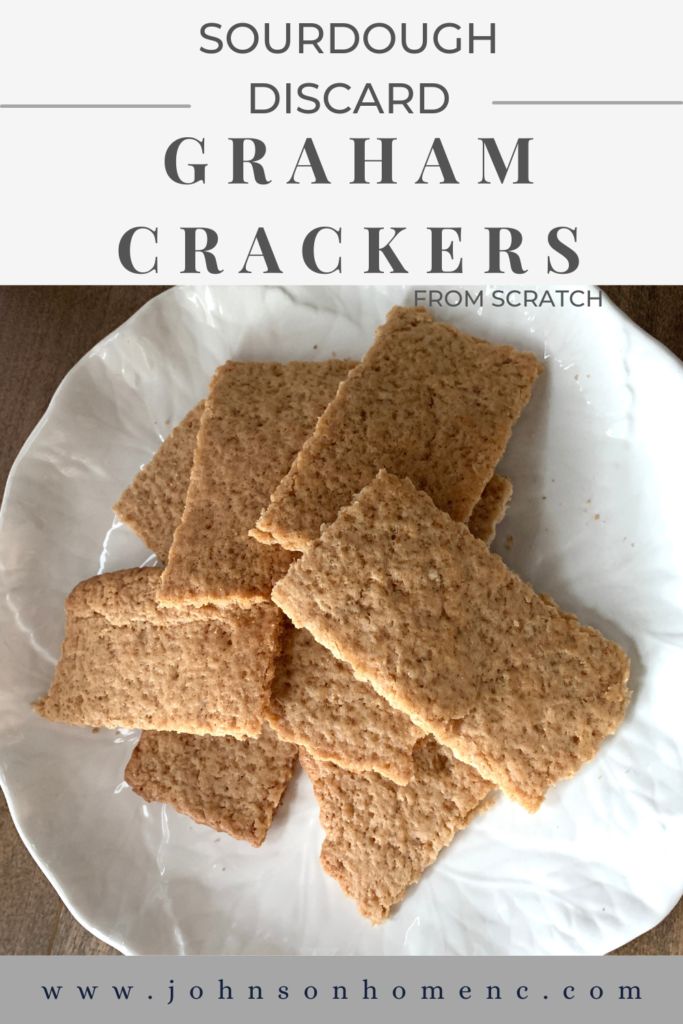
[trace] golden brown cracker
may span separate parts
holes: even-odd
[[[150,461],[142,468],[114,506],[114,510],[121,521],[134,531],[162,562],[166,562],[176,527],[181,520],[192,466],[197,434],[204,405],[203,400],[190,411],[165,440]]]
[[[506,447],[515,422],[527,402],[541,366],[533,355],[473,338],[437,321],[424,309],[393,308],[361,363],[350,373],[327,408],[256,523],[257,540],[265,533],[289,550],[303,550],[319,536],[321,525],[332,522],[341,508],[383,468],[409,479],[430,494],[436,505],[457,520],[467,521]]]
[[[266,717],[282,737],[301,746],[316,759],[332,762],[351,771],[374,771],[399,784],[406,784],[413,775],[413,747],[422,733],[405,714],[392,707],[368,683],[355,678],[349,666],[338,660],[312,638],[308,631],[289,628],[285,634],[282,657],[278,660]],[[512,488],[505,478],[493,476],[468,522],[468,528],[487,542],[492,538],[497,523],[503,516]]]
[[[227,362],[215,372],[201,420],[184,511],[174,537],[158,598],[163,605],[247,604],[267,600],[273,583],[286,571],[292,557],[278,546],[261,544],[247,535],[262,508],[343,379],[354,364],[347,361],[333,360],[324,362],[256,363]]]
[[[166,803],[200,823],[257,846],[263,843],[295,767],[297,748],[280,740],[268,725],[264,725],[260,737],[240,740],[232,737],[201,736],[167,732],[144,732],[127,765],[125,779],[134,791],[146,800]]]
[[[628,701],[629,658],[618,646],[540,597],[465,527],[437,509],[429,497],[406,480],[381,472],[321,535],[273,589],[273,598],[298,628],[305,628],[337,657],[350,664],[356,677],[370,682],[383,697],[528,809],[536,809],[550,785],[576,772],[622,720]]]
[[[321,853],[321,862],[324,869],[356,903],[361,913],[376,924],[384,919],[460,830],[465,827],[493,789],[476,771],[455,759],[451,752],[428,736],[416,743],[414,778],[406,786],[400,786],[374,773],[352,773],[302,754],[302,764],[313,785],[325,837]]]
[[[67,599],[65,639],[50,691],[36,707],[44,717],[65,723],[109,728],[124,727],[218,735],[259,736],[281,639],[282,617],[270,602],[247,608],[161,609],[155,601],[161,569],[130,569],[95,577],[79,584]]]

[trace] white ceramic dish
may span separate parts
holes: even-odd
[[[147,562],[150,553],[112,517],[111,504],[171,427],[204,392],[214,367],[227,358],[258,360],[362,355],[390,304],[413,300],[407,289],[320,288],[175,289],[155,299],[95,348],[70,372],[18,458],[8,482],[0,527],[1,632],[0,767],[12,814],[25,843],[77,918],[96,935],[127,953],[392,954],[602,954],[654,925],[674,906],[682,891],[683,773],[680,734],[683,717],[683,530],[683,476],[678,470],[683,432],[683,366],[606,301],[602,309],[528,311],[505,308],[453,313],[452,321],[494,341],[508,341],[545,357],[546,369],[503,462],[516,493],[496,545],[514,570],[626,647],[633,660],[634,699],[624,726],[577,777],[556,787],[535,817],[501,799],[445,852],[386,924],[372,928],[318,866],[321,829],[306,778],[298,777],[260,851],[211,831],[160,805],[145,805],[120,781],[136,736],[50,725],[32,712],[29,703],[47,689],[63,632],[63,598],[76,582],[95,573]]]

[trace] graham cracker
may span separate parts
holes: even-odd
[[[593,628],[582,625],[576,616],[563,612],[549,596],[534,594],[537,612],[543,605],[548,613],[545,622],[541,614],[531,615],[525,624],[523,619],[512,620],[512,627],[518,633],[528,629],[527,645],[546,645],[546,657],[533,660],[533,676],[521,655],[522,644],[505,666],[505,670],[485,688],[473,709],[466,715],[450,745],[457,757],[478,769],[483,776],[493,780],[507,796],[533,813],[539,808],[551,786],[573,775],[595,756],[604,739],[616,732],[624,717],[632,695],[627,687],[631,664],[625,652]],[[512,615],[519,607],[519,592],[509,610]]]
[[[251,608],[161,609],[155,601],[161,569],[130,569],[98,576],[80,583],[67,598],[65,639],[50,691],[36,706],[44,717],[65,723],[110,728],[123,727],[218,735],[259,736],[281,639],[282,617],[269,602]]]
[[[167,803],[197,822],[257,846],[263,843],[294,770],[297,754],[296,746],[281,742],[268,726],[264,725],[259,738],[239,740],[231,737],[200,736],[166,732],[144,732],[126,767],[125,782],[146,801]]]
[[[273,589],[273,599],[299,628],[303,627],[390,702],[530,811],[538,807],[550,785],[575,773],[622,720],[628,701],[629,658],[618,646],[539,596],[465,527],[437,509],[430,498],[411,484],[382,471],[321,535]]]
[[[158,597],[162,605],[249,604],[268,599],[273,583],[285,573],[292,556],[277,546],[262,545],[247,535],[262,508],[343,379],[355,363],[333,359],[325,362],[255,363],[228,362],[215,372],[201,420],[184,511],[174,536]]]
[[[203,400],[191,410],[164,441],[151,460],[142,468],[114,506],[114,511],[120,520],[136,533],[161,561],[166,563],[176,527],[182,516],[191,470],[199,425],[204,406]]]
[[[330,761],[351,771],[374,771],[399,784],[406,784],[413,776],[413,747],[422,733],[405,714],[394,708],[368,683],[355,678],[349,666],[337,659],[313,639],[308,631],[290,628],[285,631],[282,655],[278,661],[266,716],[280,736],[302,747],[317,760]],[[504,514],[512,489],[510,481],[495,475],[487,486],[468,523],[468,528],[487,542],[493,538],[496,525]]]
[[[339,510],[382,469],[407,477],[430,494],[436,505],[456,520],[467,521],[507,445],[514,424],[529,399],[541,366],[533,355],[479,340],[434,320],[425,309],[395,308],[389,313],[386,324],[378,329],[375,341],[359,365],[348,376],[308,437],[288,472],[275,489],[268,506],[256,522],[256,539],[267,533],[286,549],[301,551],[318,538],[321,526],[334,520]]]
[[[301,762],[312,783],[319,806],[321,823],[326,833],[320,859],[324,869],[356,903],[361,913],[376,924],[384,919],[460,830],[466,826],[491,792],[492,786],[429,736],[416,743],[414,779],[404,786],[400,786],[372,772],[356,774],[301,754]]]
[[[276,666],[266,718],[282,738],[298,744],[319,760],[328,760],[353,771],[374,770],[400,784],[408,783],[413,773],[412,749],[422,733],[407,716],[393,708],[367,683],[355,679],[349,667],[335,658],[312,638],[308,631],[287,628],[284,635],[282,654]]]
[[[512,495],[513,488],[510,480],[502,476],[494,475],[489,481],[467,522],[468,529],[474,536],[488,545],[493,541],[497,527],[504,517]]]

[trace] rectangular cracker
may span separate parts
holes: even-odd
[[[437,506],[459,521],[468,520],[508,443],[513,425],[527,402],[541,366],[533,355],[470,337],[443,323],[435,322],[425,309],[396,308],[389,313],[386,324],[378,329],[374,344],[340,387],[256,523],[256,539],[267,533],[284,548],[302,551],[319,536],[321,525],[332,522],[341,508],[383,468],[409,479],[429,493]]]
[[[120,520],[136,533],[161,561],[166,563],[176,527],[181,520],[192,466],[197,435],[204,406],[203,400],[191,410],[164,441],[151,460],[142,468],[114,506],[114,511]]]
[[[414,754],[415,766],[414,779],[405,786],[399,786],[372,772],[357,774],[317,761],[305,754],[301,755],[302,764],[312,783],[319,806],[321,823],[326,833],[320,856],[322,867],[356,903],[361,913],[377,925],[388,916],[392,907],[403,899],[407,891],[482,806],[493,787],[475,771],[457,760],[430,736],[417,742]]]
[[[247,604],[268,599],[273,582],[285,573],[292,557],[277,546],[262,545],[247,535],[276,484],[287,471],[293,459],[343,379],[355,363],[333,359],[325,362],[255,363],[228,362],[215,372],[200,424],[184,512],[174,536],[158,598],[163,605]]]
[[[628,703],[629,657],[616,645],[539,596],[466,528],[436,508],[430,497],[409,482],[381,471],[276,585],[272,597],[298,627],[303,627],[396,707],[528,809],[537,809],[550,785],[573,774],[594,755],[603,739],[617,729]]]
[[[199,736],[180,733],[144,732],[126,767],[125,782],[146,801],[167,803],[194,820],[258,847],[263,843],[295,768],[297,747],[280,741],[268,726],[264,725],[260,737],[241,740],[230,737]]]
[[[282,655],[278,661],[266,716],[281,737],[302,747],[317,760],[330,761],[350,771],[374,771],[403,786],[413,777],[413,747],[422,733],[407,716],[384,700],[369,683],[356,679],[349,666],[337,659],[313,639],[308,631],[289,628],[285,633]],[[509,480],[493,476],[468,522],[468,527],[488,542],[492,539],[496,525],[503,515],[512,490]]]
[[[413,773],[412,749],[422,732],[401,712],[391,707],[368,683],[355,679],[349,667],[335,658],[306,631],[288,628],[284,635],[282,654],[277,664],[266,717],[282,738],[301,746],[319,760],[329,760],[352,771],[375,771],[400,784],[408,783]]]
[[[168,730],[197,734],[259,736],[282,632],[282,615],[268,602],[250,609],[160,609],[155,601],[161,569],[130,569],[94,577],[79,584],[66,599],[66,634],[51,688],[36,708],[47,719],[78,725]]]

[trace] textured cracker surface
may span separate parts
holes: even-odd
[[[130,569],[95,577],[79,584],[66,600],[66,633],[51,689],[36,707],[44,717],[66,723],[108,728],[123,727],[218,735],[259,735],[281,638],[282,618],[269,602],[250,608],[165,610],[154,602],[161,573],[160,569]]]
[[[273,598],[297,626],[306,628],[335,655],[351,665],[356,676],[370,682],[380,694],[528,809],[536,809],[550,785],[575,773],[622,720],[628,701],[629,658],[618,646],[539,596],[465,527],[437,509],[429,497],[406,481],[381,472],[323,533],[273,590]]]
[[[266,599],[274,582],[286,571],[292,556],[277,546],[260,544],[248,534],[275,486],[288,470],[291,462],[345,376],[355,364],[347,361],[334,360],[315,363],[227,363],[216,371],[201,420],[184,513],[173,540],[160,591],[160,601],[165,604],[249,603]]]
[[[413,776],[412,748],[422,733],[403,713],[392,707],[368,683],[355,678],[349,666],[338,660],[312,638],[308,630],[286,629],[282,655],[276,666],[267,718],[282,737],[301,746],[316,759],[330,761],[351,771],[375,771],[399,784],[406,784]],[[495,475],[487,486],[468,523],[468,528],[487,543],[493,538],[496,525],[503,516],[512,491],[510,481]]]
[[[603,740],[615,732],[624,718],[631,696],[627,686],[631,664],[625,652],[594,629],[583,626],[575,616],[564,612],[547,595],[533,595],[547,611],[547,616],[530,614],[528,621],[512,618],[512,628],[518,637],[523,631],[531,649],[528,668],[523,659],[523,642],[507,658],[498,677],[485,687],[476,705],[463,720],[451,746],[457,756],[494,781],[506,795],[532,812],[538,809],[551,785],[570,777],[595,756]],[[508,613],[514,616],[520,608],[519,594],[508,603]]]
[[[533,355],[475,339],[433,319],[425,309],[394,308],[359,366],[349,374],[273,494],[270,503],[255,525],[290,550],[303,550],[319,536],[321,525],[332,522],[341,508],[383,468],[411,480],[456,520],[466,522],[506,447],[515,422],[528,400],[541,367]]]
[[[488,483],[467,522],[470,532],[477,538],[487,544],[492,542],[498,525],[504,517],[511,497],[513,488],[509,479],[495,474]]]
[[[266,717],[282,737],[301,746],[318,759],[332,761],[341,766],[355,771],[374,770],[402,785],[413,775],[412,750],[421,733],[404,714],[391,707],[368,683],[355,679],[349,667],[335,658],[305,631],[289,628],[285,631],[282,655],[277,664]]]
[[[311,780],[319,806],[321,823],[326,834],[321,853],[321,862],[325,871],[338,881],[344,892],[356,902],[361,913],[375,923],[382,921],[453,838],[468,822],[490,792],[492,786],[430,737],[419,740],[414,751],[415,766],[414,779],[405,786],[399,786],[372,772],[357,774],[315,760],[303,753],[301,757],[303,766]]]
[[[231,737],[197,736],[179,733],[144,732],[127,765],[124,779],[144,800],[165,802],[196,821],[260,847],[263,842],[294,770],[297,754],[295,746],[280,741],[268,726],[264,725],[261,737],[239,740]]]
[[[114,506],[114,510],[120,520],[135,532],[162,562],[166,562],[176,528],[182,517],[191,470],[199,425],[205,402],[201,402],[193,408],[164,441],[151,460],[142,468]]]

